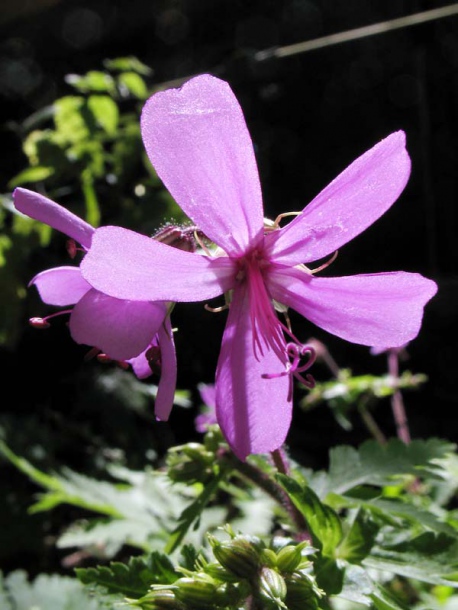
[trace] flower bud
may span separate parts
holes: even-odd
[[[217,585],[209,579],[187,577],[183,577],[174,582],[174,586],[176,586],[175,594],[176,598],[185,603],[203,610],[206,609],[214,609],[217,596]]]
[[[306,541],[296,545],[287,545],[280,549],[277,554],[277,567],[282,572],[292,572],[302,564],[307,564],[311,563],[304,559],[303,549],[310,546],[308,542]]]
[[[314,581],[303,572],[298,571],[286,577],[287,595],[286,600],[289,610],[315,610],[318,606],[318,598],[322,596],[323,592],[318,588]]]
[[[286,597],[287,591],[287,587],[284,578],[274,569],[267,567],[262,567],[258,585],[258,595],[264,600],[268,602],[274,603],[278,606],[286,608],[286,607],[283,601]]]
[[[241,536],[237,536],[228,542],[220,542],[215,538],[210,535],[209,540],[213,548],[213,553],[218,562],[227,570],[240,578],[246,579],[252,577],[258,570],[260,565],[259,558],[259,553],[252,542]]]
[[[172,590],[166,589],[159,590],[154,590],[135,602],[129,602],[133,605],[138,606],[143,610],[185,610],[185,606],[180,601],[176,599],[175,594]]]
[[[222,582],[235,583],[239,581],[239,577],[232,573],[226,570],[221,564],[217,563],[208,563],[204,568],[205,573],[213,578]]]

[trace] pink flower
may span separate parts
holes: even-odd
[[[95,289],[83,278],[79,266],[61,266],[44,271],[35,276],[28,285],[36,286],[42,300],[47,304],[62,307],[75,306],[60,313],[70,313],[69,327],[72,338],[78,343],[96,347],[112,360],[129,362],[138,377],[142,379],[151,375],[153,366],[161,367],[161,376],[155,404],[155,415],[162,420],[167,419],[173,404],[176,380],[176,360],[173,336],[166,302],[157,302],[122,300],[109,296]],[[80,244],[84,252],[89,251],[95,229],[87,223],[58,204],[39,194],[22,188],[16,188],[13,194],[14,205],[21,212],[62,232]],[[31,319],[35,326],[47,326],[47,320],[57,314],[44,319]]]
[[[142,135],[148,156],[166,187],[191,220],[218,247],[212,251],[191,253],[180,251],[120,227],[103,227],[95,231],[91,248],[81,265],[84,278],[99,290],[116,298],[138,301],[172,300],[181,302],[206,300],[225,293],[230,301],[229,313],[216,372],[216,412],[219,425],[235,453],[243,460],[248,454],[272,451],[283,445],[290,425],[292,411],[291,376],[308,368],[298,363],[301,357],[309,358],[312,353],[300,344],[279,319],[276,312],[294,309],[316,325],[348,341],[369,346],[401,345],[415,337],[420,329],[424,306],[438,290],[434,282],[414,273],[395,272],[344,277],[317,277],[305,264],[330,255],[377,220],[401,194],[410,175],[410,160],[405,148],[405,134],[399,130],[377,144],[348,167],[284,228],[264,223],[261,191],[254,151],[241,108],[228,84],[208,74],[190,79],[182,88],[155,93],[145,104],[141,120]]]

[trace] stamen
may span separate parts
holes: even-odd
[[[219,313],[229,309],[229,305],[227,304],[224,305],[219,307],[212,307],[207,304],[205,304],[203,308],[212,313]]]
[[[336,250],[330,259],[319,267],[315,269],[311,270],[308,271],[313,274],[320,272],[326,268],[334,262],[338,255],[338,250]]]
[[[283,218],[291,216],[297,216],[301,214],[303,212],[290,212],[286,213],[283,213],[277,216],[274,222],[270,225],[264,224],[264,232],[268,232],[276,230],[280,228],[280,223]]]
[[[47,321],[53,318],[65,314],[71,314],[73,309],[68,309],[70,310],[65,310],[51,314],[43,318],[39,317],[33,317],[29,319],[29,324],[33,327],[39,329],[45,329],[50,327],[50,323]]]
[[[109,364],[114,363],[118,366],[124,370],[126,370],[129,368],[129,364],[127,362],[120,360],[115,360],[111,358],[104,353],[99,353],[96,357],[98,361],[105,364]],[[98,348],[94,348],[95,351]]]

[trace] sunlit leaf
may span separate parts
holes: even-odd
[[[97,122],[108,135],[115,135],[119,121],[119,110],[117,105],[110,96],[102,95],[91,95],[88,99],[87,103]]]
[[[37,182],[45,180],[49,177],[54,174],[54,167],[34,166],[33,167],[29,167],[23,170],[8,182],[8,187],[12,189],[20,185],[24,184]]]

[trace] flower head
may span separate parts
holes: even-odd
[[[32,325],[42,327],[49,325],[48,320],[62,313],[70,314],[69,325],[71,336],[78,343],[96,347],[95,353],[102,352],[103,357],[130,364],[138,377],[143,379],[151,375],[155,367],[161,374],[155,406],[156,416],[160,419],[167,419],[173,404],[176,380],[176,361],[173,337],[167,303],[142,301],[122,300],[105,294],[93,288],[82,276],[79,266],[61,266],[41,272],[30,281],[29,286],[36,286],[42,300],[47,304],[67,308],[62,312],[43,318],[32,318]],[[79,243],[84,254],[89,251],[95,229],[90,225],[60,205],[37,193],[21,188],[16,188],[13,194],[14,205],[21,212],[62,232],[71,238],[71,256],[76,254],[75,242]]]
[[[399,345],[413,339],[420,330],[424,306],[437,290],[436,283],[415,273],[396,272],[342,277],[318,277],[306,264],[329,256],[377,220],[398,198],[409,179],[410,165],[403,131],[396,131],[353,162],[285,227],[264,223],[261,191],[254,150],[241,108],[228,84],[208,74],[190,79],[183,87],[155,93],[144,105],[141,121],[142,138],[150,160],[172,196],[208,239],[218,247],[212,252],[182,252],[120,227],[104,227],[95,231],[91,248],[82,263],[83,277],[99,290],[116,298],[143,301],[171,300],[176,302],[206,300],[225,293],[229,304],[229,312],[216,371],[216,418],[229,444],[242,460],[251,453],[271,452],[283,444],[289,429],[292,409],[290,375],[303,369],[298,360],[305,349],[276,314],[292,308],[321,328],[348,341],[369,346]]]

